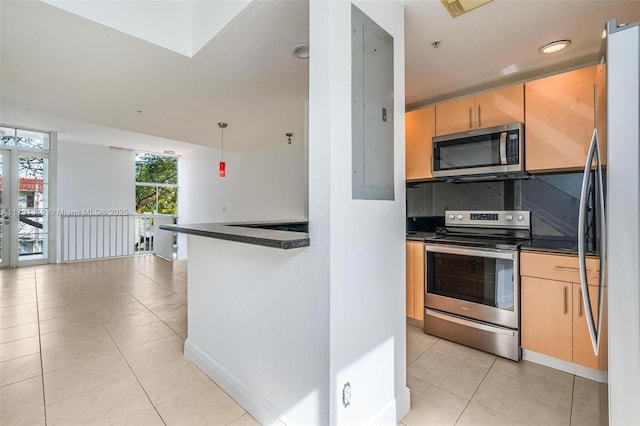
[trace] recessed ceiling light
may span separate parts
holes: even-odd
[[[298,44],[294,46],[293,46],[290,51],[293,56],[300,59],[308,59],[309,57],[309,45],[307,44]]]
[[[538,49],[539,53],[544,54],[548,54],[555,53],[566,48],[571,44],[571,40],[567,39],[558,40],[548,43],[544,45]]]

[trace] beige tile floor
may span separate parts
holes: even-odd
[[[29,267],[0,271],[0,424],[4,426],[33,425],[127,425],[136,426],[159,425],[257,425],[256,421],[203,373],[183,357],[183,346],[186,333],[186,264],[182,262],[169,263],[152,255],[72,264]]]
[[[158,425],[257,425],[256,421],[204,374],[182,356],[186,333],[186,263],[170,263],[152,256],[142,256],[71,264],[29,267],[0,271],[0,425],[128,425],[135,426]],[[424,334],[419,328],[407,326],[407,383],[411,390],[412,409],[399,425],[597,425],[598,412],[594,411],[597,383],[524,361],[516,363]]]
[[[518,363],[425,334],[419,327],[407,326],[407,384],[411,391],[411,410],[399,424],[408,426],[419,425],[572,425],[581,426],[600,425],[601,414],[597,407],[599,384],[589,380],[523,360]]]

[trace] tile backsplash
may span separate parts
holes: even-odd
[[[578,211],[583,173],[579,172],[533,175],[531,179],[459,183],[436,181],[407,184],[407,218],[422,217],[443,217],[446,210],[532,210],[532,231],[534,236],[550,238],[569,239],[577,238]]]

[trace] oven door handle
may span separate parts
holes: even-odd
[[[431,252],[458,255],[484,257],[502,259],[507,259],[514,260],[517,254],[517,250],[486,249],[448,245],[434,244],[425,244],[425,252]]]

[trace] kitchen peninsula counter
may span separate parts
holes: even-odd
[[[286,250],[310,246],[310,241],[308,231],[308,222],[302,221],[271,221],[269,222],[245,222],[223,223],[205,223],[170,225],[161,225],[159,229],[180,233],[262,246]]]

